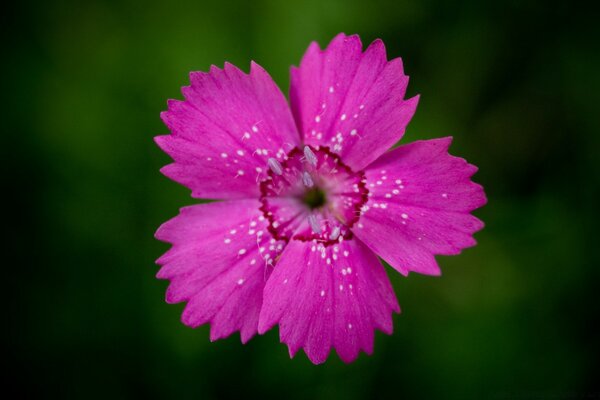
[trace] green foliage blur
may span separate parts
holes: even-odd
[[[512,1],[491,3],[475,1],[272,1],[66,1],[11,2],[2,14],[3,47],[2,68],[3,176],[4,185],[5,279],[9,309],[4,329],[10,380],[24,397],[93,399],[148,398],[198,399],[239,398],[332,399],[389,398],[560,399],[599,398],[597,375],[600,370],[597,234],[600,131],[598,113],[600,86],[597,14],[573,2]],[[179,320],[183,305],[168,305],[163,301],[167,282],[155,279],[155,261],[169,246],[152,238],[158,225],[177,214],[179,207],[195,203],[187,189],[163,177],[158,170],[170,160],[153,142],[152,137],[169,132],[158,117],[169,98],[181,98],[180,87],[188,83],[188,72],[230,61],[247,71],[251,59],[264,66],[287,93],[289,66],[298,62],[311,40],[324,45],[339,32],[360,34],[365,44],[382,37],[390,58],[402,57],[410,82],[408,94],[423,96],[403,142],[451,135],[455,138],[451,151],[481,168],[473,179],[485,186],[490,203],[475,214],[486,222],[486,228],[476,235],[479,245],[453,257],[438,257],[444,274],[439,278],[414,275],[404,278],[387,268],[404,313],[394,316],[394,335],[377,334],[374,354],[346,366],[334,354],[325,365],[313,366],[302,352],[291,361],[276,329],[241,346],[238,335],[210,344],[207,327],[188,329]]]

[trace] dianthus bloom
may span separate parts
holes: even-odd
[[[302,347],[312,363],[323,363],[333,347],[344,362],[352,362],[361,350],[372,353],[375,329],[392,333],[392,313],[401,311],[379,256],[405,276],[411,271],[431,275],[441,274],[433,255],[452,255],[476,243],[472,236],[484,224],[469,213],[487,202],[482,187],[469,179],[478,168],[447,153],[452,138],[418,141],[386,151],[401,138],[416,109],[419,96],[404,100],[408,80],[399,58],[387,62],[384,44],[377,39],[363,52],[359,37],[339,34],[324,51],[312,42],[298,68],[291,67],[290,105],[265,70],[253,62],[248,75],[227,62],[222,70],[213,66],[208,73],[191,72],[191,85],[183,88],[184,101],[170,100],[162,117],[172,134],[156,137],[157,144],[175,160],[161,170],[168,177],[192,189],[192,197],[224,200],[181,208],[179,215],[162,225],[155,236],[173,246],[157,262],[161,267],[157,277],[171,280],[166,297],[168,303],[187,302],[181,320],[192,328],[210,322],[210,340],[217,340],[240,330],[242,343],[278,324],[281,341],[287,344],[291,357]]]

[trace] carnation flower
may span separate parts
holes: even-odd
[[[287,344],[291,357],[302,348],[313,363],[324,363],[333,347],[344,363],[354,361],[361,350],[372,354],[375,329],[391,334],[393,312],[401,312],[396,297],[378,256],[403,275],[413,272],[431,275],[441,274],[434,255],[453,255],[476,243],[472,236],[484,224],[469,213],[487,202],[482,187],[469,179],[478,168],[447,153],[452,138],[418,141],[389,150],[402,137],[418,103],[418,97],[404,99],[408,81],[399,58],[388,61],[382,41],[376,40],[363,52],[359,37],[340,34],[322,51],[315,42],[310,45],[299,66],[291,69],[290,104],[264,69],[252,62],[248,75],[227,62],[222,69],[212,66],[209,72],[191,72],[190,85],[182,89],[185,101],[170,100],[162,118],[172,134],[156,137],[157,144],[175,160],[160,171],[168,177],[190,188],[194,198],[222,200],[181,208],[179,215],[160,226],[155,236],[173,246],[156,262],[162,266],[156,277],[171,280],[165,297],[168,303],[188,302],[182,316],[183,323],[193,328],[210,322],[210,340],[220,339],[239,331],[243,342],[278,325],[281,342]]]

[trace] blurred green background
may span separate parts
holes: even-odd
[[[186,398],[202,399],[264,397],[297,399],[422,398],[530,399],[599,398],[598,292],[597,231],[600,68],[596,13],[568,2],[514,1],[483,4],[477,1],[251,1],[228,2],[94,1],[13,2],[3,13],[3,130],[8,141],[1,147],[5,181],[6,287],[9,309],[5,330],[12,384],[24,395],[67,398]],[[476,235],[479,245],[455,257],[438,257],[444,273],[440,279],[415,275],[404,278],[388,270],[404,313],[395,317],[395,334],[376,336],[375,353],[346,366],[334,356],[323,366],[313,366],[302,353],[291,361],[275,330],[242,346],[238,335],[210,344],[206,326],[192,331],[179,322],[182,305],[168,305],[163,301],[167,282],[156,280],[154,260],[169,247],[152,239],[155,228],[192,202],[188,190],[162,176],[158,170],[170,160],[152,143],[153,136],[169,132],[158,117],[168,98],[181,98],[179,88],[188,83],[187,73],[229,61],[247,70],[251,59],[259,62],[287,92],[289,65],[297,64],[312,39],[323,45],[339,32],[360,34],[365,45],[378,37],[384,40],[391,58],[400,56],[411,79],[408,95],[423,95],[404,141],[453,135],[452,152],[481,167],[474,179],[485,186],[490,204],[475,213],[486,222],[486,228]]]

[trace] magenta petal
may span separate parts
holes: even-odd
[[[299,144],[300,140],[286,99],[267,73],[258,64],[252,63],[250,73],[246,74],[231,64],[226,64],[223,70],[212,67],[209,73],[195,72],[190,74],[191,85],[182,89],[186,101],[169,100],[169,110],[162,113],[162,118],[172,134],[155,138],[158,145],[175,160],[161,170],[165,175],[191,189],[195,198],[227,198],[258,197],[259,191],[257,181],[264,176],[269,158],[280,156]]]
[[[404,73],[402,63],[399,58],[388,62],[383,42],[379,40],[374,41],[363,54],[361,40],[357,35],[347,36],[339,34],[325,50],[320,50],[316,43],[312,43],[305,54],[299,67],[291,70],[290,100],[295,119],[306,143],[314,146],[325,145],[341,156],[344,162],[355,170],[362,169],[382,154],[401,138],[416,109],[418,98],[404,99],[408,78]]]
[[[183,208],[178,216],[163,224],[156,233],[157,239],[174,244],[172,248],[156,262],[162,266],[156,277],[171,280],[166,297],[168,303],[188,302],[182,316],[183,322],[189,326],[194,327],[211,322],[211,341],[225,337],[236,331],[240,331],[242,341],[246,342],[256,333],[264,283],[271,271],[271,261],[283,250],[283,243],[273,241],[266,228],[267,223],[258,209],[260,205],[257,200],[237,200],[197,205]]]
[[[353,228],[353,232],[376,253],[405,276],[410,271],[439,276],[440,270],[433,256],[437,254],[448,255],[457,254],[464,248],[475,245],[473,234],[483,227],[483,223],[469,213],[487,202],[482,187],[469,179],[478,169],[463,159],[448,154],[451,137],[432,140],[420,141],[401,146],[387,153],[368,167],[365,172],[370,197],[357,224]]]
[[[277,266],[266,284],[258,331],[262,333],[279,323],[281,341],[287,344],[292,357],[301,347],[314,364],[324,363],[332,346],[344,362],[354,361],[361,349],[369,354],[373,351],[374,328],[389,334],[392,332],[392,311],[400,311],[395,295],[383,267],[375,255],[365,246],[357,240],[345,241],[337,245],[325,247],[317,243],[292,240],[285,249]]]

